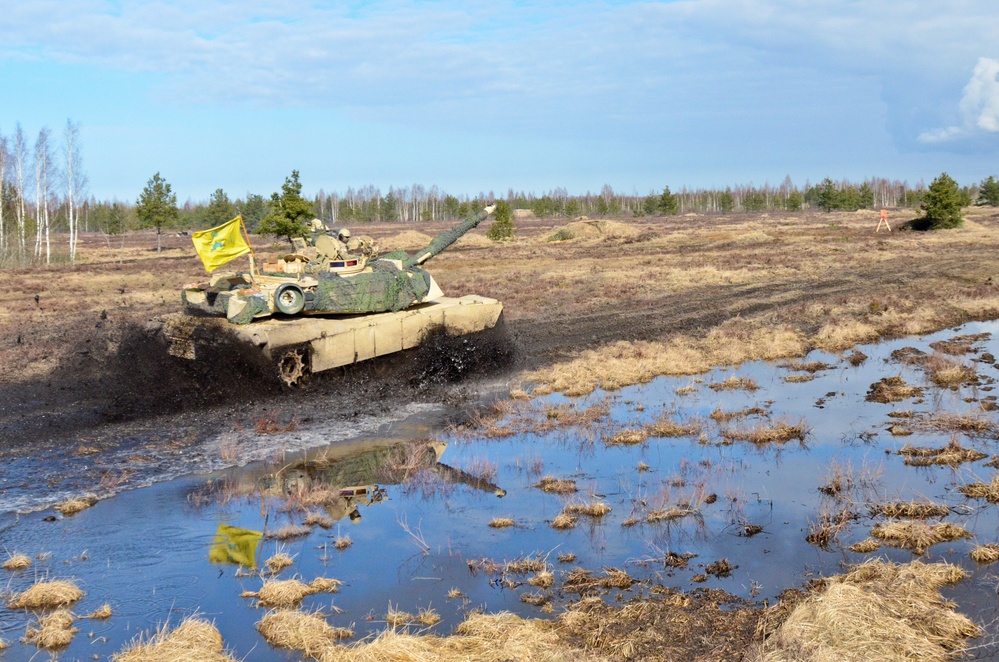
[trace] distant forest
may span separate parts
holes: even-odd
[[[378,222],[417,223],[427,221],[450,221],[462,218],[493,200],[504,200],[514,209],[528,209],[538,217],[637,217],[703,213],[794,212],[806,209],[838,210],[919,208],[927,190],[926,184],[872,177],[861,182],[825,180],[796,186],[788,176],[778,185],[737,185],[719,189],[681,187],[673,192],[669,187],[643,195],[616,191],[607,184],[598,193],[570,194],[564,187],[541,193],[510,190],[500,194],[482,192],[474,197],[416,184],[406,187],[391,187],[385,192],[372,185],[329,193],[324,190],[304,199],[311,204],[314,215],[333,227]],[[143,191],[128,201],[100,200],[86,193],[88,184],[79,150],[79,125],[69,121],[57,142],[49,129],[42,129],[34,142],[27,139],[19,123],[11,136],[0,135],[0,264],[50,262],[53,233],[70,246],[70,261],[74,261],[77,235],[80,231],[116,235],[150,226],[136,210]],[[233,198],[219,188],[206,200],[178,204],[167,180],[156,174],[159,192],[171,207],[167,222],[159,224],[158,229],[183,230],[208,228],[241,213],[250,232],[271,212],[277,194],[251,193]],[[999,204],[999,183],[991,176],[981,182],[960,187],[961,204]]]

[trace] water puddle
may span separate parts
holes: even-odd
[[[961,526],[968,536],[921,547],[921,560],[959,563],[971,576],[944,594],[996,637],[996,571],[968,557],[977,546],[999,542],[999,515],[989,499],[964,496],[976,482],[985,490],[997,471],[990,465],[999,435],[993,384],[999,375],[992,355],[999,355],[999,323],[977,323],[921,338],[880,343],[843,356],[815,352],[799,362],[755,363],[573,399],[555,395],[505,405],[476,432],[415,429],[388,437],[358,429],[353,441],[302,451],[276,433],[254,462],[124,491],[70,517],[32,508],[37,491],[25,484],[6,505],[0,532],[3,548],[35,557],[29,570],[2,573],[6,592],[21,592],[39,578],[73,579],[87,594],[72,610],[84,615],[108,602],[115,613],[109,620],[77,620],[79,632],[63,653],[68,658],[107,657],[141,632],[197,612],[214,621],[237,657],[246,660],[299,659],[269,647],[254,628],[266,610],[257,605],[265,562],[280,553],[292,561],[275,579],[331,577],[344,582],[335,592],[315,591],[302,599],[303,609],[322,609],[333,626],[353,629],[357,638],[382,629],[401,612],[440,616],[432,631],[446,634],[473,608],[543,617],[597,585],[609,589],[606,600],[649,593],[653,584],[683,589],[720,588],[743,598],[764,599],[872,556],[908,562],[916,552],[890,544],[892,519],[881,511],[913,502],[947,508],[922,523]],[[0,609],[0,637],[12,644],[2,659],[29,660],[38,651],[18,641],[33,618],[22,610]],[[210,471],[221,447],[190,462],[164,460],[164,471]],[[6,466],[5,481],[27,483],[26,469]],[[875,552],[850,551],[870,539],[881,544]],[[308,429],[284,437],[322,434]]]

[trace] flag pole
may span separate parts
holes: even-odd
[[[253,276],[257,275],[255,261],[255,257],[246,227],[243,219],[242,214],[238,214],[241,229],[249,249],[250,272]]]

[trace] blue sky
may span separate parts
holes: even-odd
[[[297,168],[307,194],[364,186],[436,185],[456,195],[565,187],[571,193],[597,192],[605,183],[624,193],[732,184],[850,178],[877,176],[927,182],[944,170],[966,185],[999,173],[999,3],[989,0],[865,0],[686,0],[674,2],[572,2],[380,0],[368,2],[310,2],[303,0],[181,0],[167,3],[131,0],[0,0],[0,135],[11,136],[18,121],[31,139],[46,125],[58,138],[68,118],[81,124],[82,154],[90,192],[100,198],[134,199],[157,170],[172,184],[180,199],[204,200],[218,187],[237,197],[249,191],[269,195]]]

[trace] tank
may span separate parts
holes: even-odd
[[[495,210],[494,204],[456,226],[439,234],[424,248],[411,255],[401,250],[379,257],[371,240],[355,243],[356,252],[318,227],[307,244],[305,237],[294,241],[297,251],[275,261],[266,261],[259,267],[251,255],[250,272],[215,275],[209,282],[184,286],[182,300],[188,313],[225,317],[233,324],[247,324],[255,319],[279,314],[283,316],[380,313],[401,311],[412,306],[442,298],[443,292],[423,265],[477,226]],[[308,244],[316,249],[309,254]]]
[[[345,243],[319,226],[309,238],[294,239],[294,252],[258,267],[252,257],[249,272],[223,274],[212,278],[211,282],[186,286],[182,293],[185,312],[163,316],[151,323],[149,329],[161,335],[171,355],[190,360],[211,359],[216,356],[215,340],[226,335],[256,347],[276,367],[278,376],[286,386],[295,386],[316,373],[414,348],[421,344],[432,330],[441,329],[454,337],[488,332],[503,338],[502,303],[490,298],[469,294],[459,297],[446,297],[423,265],[487,218],[496,208],[491,205],[458,225],[437,235],[426,247],[410,255],[402,250],[379,257],[373,241],[361,239]]]

